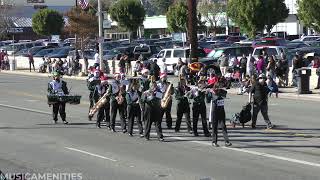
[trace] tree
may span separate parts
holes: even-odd
[[[154,7],[154,11],[155,10],[157,15],[162,15],[167,14],[165,13],[169,10],[167,9],[175,2],[172,0],[150,0],[150,4]]]
[[[55,35],[60,35],[62,31],[62,29],[64,25],[64,20],[62,15],[57,11],[50,9],[42,9],[33,15],[32,20],[32,25],[33,31],[40,35],[46,35],[44,36]]]
[[[181,2],[179,2],[174,5],[170,7],[166,15],[168,27],[168,30],[171,32],[187,32],[187,23],[188,19],[187,16],[188,12],[188,8],[185,3]]]
[[[320,0],[299,0],[298,3],[298,15],[299,19],[303,22],[305,26],[309,27],[314,29],[315,31],[320,32],[320,15],[318,12],[318,11],[320,7]]]
[[[130,39],[131,38],[131,34],[135,31],[142,25],[145,18],[145,10],[139,0],[119,0],[112,5],[110,9],[110,13],[111,19],[117,22],[120,27],[124,28],[129,31],[130,35]]]
[[[220,15],[225,12],[226,8],[226,7],[224,4],[210,0],[203,0],[198,3],[198,10],[200,14],[204,17],[206,22],[210,24],[210,30],[214,30],[213,31],[215,35],[218,27],[218,22],[220,22],[224,20],[224,19],[225,18]]]
[[[269,33],[273,26],[280,22],[284,21],[288,16],[289,11],[286,6],[283,0],[245,0],[247,1],[239,0],[229,0],[228,5],[227,12],[229,17],[237,24],[251,37],[255,37],[255,33],[258,31],[262,31],[266,28]]]
[[[76,34],[80,39],[81,40],[81,44],[86,44],[86,42],[90,37],[94,37],[98,32],[98,22],[97,17],[94,12],[96,12],[89,9],[85,11],[83,10],[79,7],[74,7],[71,9],[65,14],[68,18],[68,24],[65,28],[65,32],[66,31],[72,34]],[[84,49],[84,46],[81,46],[81,49]]]

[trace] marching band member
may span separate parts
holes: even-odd
[[[223,94],[226,94],[226,91],[222,89],[214,87],[207,95],[207,101],[211,103],[210,112],[210,116],[212,123],[213,127],[212,128],[212,145],[215,147],[219,147],[218,143],[217,145],[218,135],[218,125],[220,124],[225,142],[225,146],[229,146],[233,145],[229,142],[226,125],[226,118],[224,106],[224,99]]]
[[[68,95],[69,93],[66,82],[60,79],[61,77],[61,76],[57,71],[53,72],[53,79],[52,81],[48,83],[48,93],[51,94],[61,96]],[[68,122],[66,120],[66,114],[65,109],[66,103],[61,101],[54,104],[53,105],[53,117],[54,123],[57,123],[58,117],[58,111],[64,124],[68,124]]]
[[[101,128],[101,122],[102,122],[104,118],[106,122],[106,126],[110,129],[110,99],[107,95],[106,102],[99,110],[97,116],[97,124],[96,124],[98,128]],[[110,88],[108,83],[107,78],[106,76],[103,76],[99,79],[101,80],[101,84],[98,87],[99,99],[104,96],[104,94],[108,92],[109,88]]]
[[[150,89],[149,90],[144,92],[142,96],[141,100],[144,105],[144,118],[146,122],[145,123],[145,136],[146,140],[150,140],[150,132],[152,123],[154,122],[159,141],[164,141],[162,131],[160,114],[161,116],[161,100],[163,95],[161,91],[157,88],[157,83],[153,81],[150,85]]]
[[[124,104],[126,92],[125,93],[124,87],[120,82],[121,79],[120,74],[115,74],[115,80],[111,85],[111,87],[108,92],[110,98],[111,112],[111,130],[114,132],[116,132],[115,127],[115,123],[117,112],[119,111],[120,118],[122,130],[124,134],[125,133],[127,132],[126,128],[125,113],[126,110]]]
[[[148,69],[143,69],[141,72],[140,87],[140,91],[143,92],[147,91],[149,88],[150,83],[150,79],[148,77],[150,73]]]
[[[97,86],[99,86],[100,82],[100,71],[98,70],[94,70],[89,76],[87,80],[87,85],[89,92],[90,90],[89,97],[90,104],[89,107],[89,111],[99,99],[99,95],[97,91]],[[91,121],[91,119],[89,116],[89,120]]]
[[[139,92],[139,85],[137,81],[133,79],[129,87],[129,89],[126,95],[127,108],[128,116],[128,131],[130,136],[133,136],[133,133],[134,119],[137,118],[137,123],[139,131],[140,137],[144,137],[143,132],[143,130],[141,118],[141,109],[140,104],[141,92]]]
[[[180,127],[183,115],[185,115],[186,119],[186,120],[188,131],[191,135],[192,133],[192,129],[190,115],[190,106],[189,101],[187,96],[186,96],[188,91],[190,91],[190,88],[186,85],[186,81],[184,77],[180,76],[180,81],[177,88],[175,88],[175,97],[177,101],[177,117],[175,129],[175,132],[179,132],[180,131]]]
[[[172,119],[171,114],[172,102],[172,98],[169,102],[167,107],[165,108],[161,108],[161,122],[165,113],[166,115],[166,122],[168,129],[171,129],[172,127]],[[165,93],[170,84],[167,80],[167,74],[164,73],[160,75],[160,80],[158,84],[158,87],[159,89],[162,93],[163,94]],[[171,96],[174,92],[174,89],[172,87],[171,94]]]
[[[197,127],[199,116],[200,114],[201,116],[202,124],[205,137],[209,137],[210,135],[208,128],[206,117],[206,106],[205,97],[206,93],[204,87],[205,89],[205,82],[206,78],[203,76],[202,75],[198,83],[198,87],[195,88],[191,90],[189,97],[194,100],[192,109],[193,111],[193,126],[194,136],[198,136]]]

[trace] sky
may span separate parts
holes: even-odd
[[[44,4],[48,6],[71,6],[75,5],[75,0],[44,0],[45,2]],[[28,5],[27,0],[12,0],[10,1],[15,1],[13,2],[17,5]],[[31,5],[33,5],[32,3]]]

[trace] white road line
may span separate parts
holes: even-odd
[[[48,115],[52,115],[52,113],[38,110],[32,109],[21,107],[8,105],[4,104],[0,104],[0,106],[14,109],[19,110],[32,112]]]
[[[264,153],[243,149],[238,148],[222,147],[222,148],[235,151],[242,152],[259,156],[267,157],[269,158],[281,160],[295,163],[307,165],[316,167],[320,167],[320,164],[306,161],[290,158],[280,156]],[[0,104],[0,106],[20,110],[38,113],[47,115],[51,115],[52,113],[42,111],[38,110],[31,109],[15,106]],[[102,156],[88,152],[84,151],[78,149],[65,147],[67,149],[79,152],[93,156],[112,161],[116,162],[116,160]],[[196,141],[188,141],[191,142],[196,143],[204,145],[209,145],[210,147],[211,143],[210,142]],[[170,139],[185,140],[189,140],[188,138],[180,137],[167,137]],[[163,134],[166,136],[171,136],[168,134]],[[154,133],[150,133],[154,135],[156,134]]]
[[[235,151],[240,152],[246,153],[259,156],[266,157],[274,159],[286,161],[295,163],[307,165],[316,167],[320,167],[320,164],[296,159],[284,157],[260,152],[243,149],[239,148],[225,147],[220,147],[222,148]],[[196,143],[204,145],[208,145],[211,146],[211,142],[195,141],[188,141],[191,142]],[[169,139],[186,140],[188,140],[188,138],[180,137],[169,137]]]
[[[109,160],[115,162],[116,162],[118,161],[104,156],[99,155],[85,151],[74,148],[66,147],[65,148],[69,150],[78,152],[92,156],[97,157],[103,159]]]

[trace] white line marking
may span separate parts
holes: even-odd
[[[290,158],[283,157],[270,154],[247,150],[238,148],[222,147],[222,148],[240,152],[242,152],[259,156],[261,156],[276,159],[285,161],[292,162],[300,164],[308,165],[316,167],[320,167],[320,164],[306,161]],[[21,107],[13,106],[2,104],[0,104],[0,106],[10,108],[26,111],[39,113],[42,114],[51,115],[51,113],[38,110],[30,109]],[[116,162],[116,160],[112,159],[102,156],[73,148],[64,147],[68,149],[86,154],[104,159],[105,159]],[[196,143],[204,145],[211,145],[211,143],[210,142],[194,141],[188,141],[191,142]],[[188,138],[178,137],[169,137],[169,139],[186,140],[188,140]],[[165,134],[164,135],[166,136],[170,136],[171,135]],[[150,133],[154,135],[156,134],[154,133]]]
[[[78,152],[89,155],[103,159],[110,160],[111,161],[116,162],[118,161],[104,156],[99,155],[85,151],[73,148],[68,147],[64,147],[69,150]]]
[[[0,104],[0,106],[14,109],[19,110],[32,112],[48,115],[52,115],[52,113],[38,110],[25,108],[23,107],[13,106],[4,104]]]
[[[239,148],[225,147],[220,147],[222,148],[235,151],[251,154],[264,157],[286,161],[295,163],[307,165],[316,167],[320,167],[320,164],[296,159],[284,157],[270,154],[253,151]],[[196,143],[204,145],[208,145],[211,146],[211,142],[195,141],[188,141],[191,142]],[[188,140],[188,138],[180,137],[167,137],[170,139],[184,140]]]

